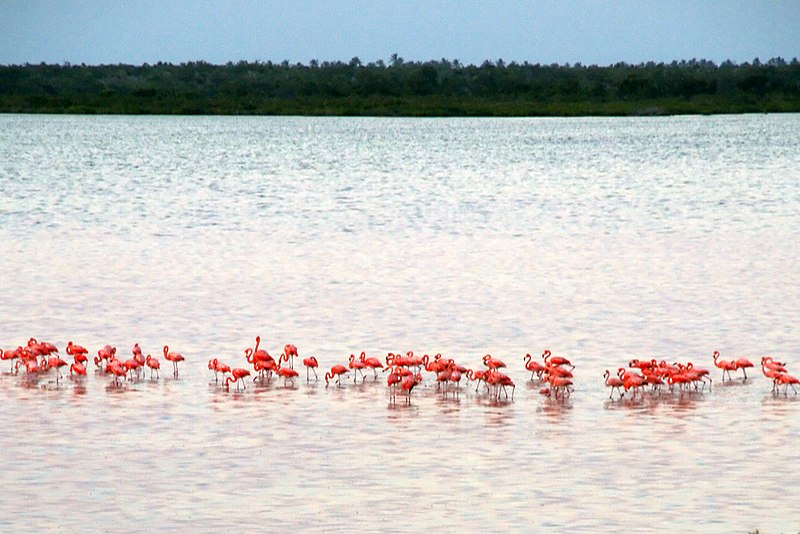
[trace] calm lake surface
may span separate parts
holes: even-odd
[[[800,528],[800,483],[797,472],[800,403],[793,393],[774,395],[760,371],[723,385],[710,355],[718,349],[725,358],[772,355],[800,374],[800,115],[606,119],[428,119],[0,116],[0,348],[23,346],[31,336],[64,347],[70,339],[95,352],[108,342],[127,358],[135,341],[156,357],[165,343],[187,357],[176,380],[162,362],[162,378],[112,386],[105,375],[91,371],[85,381],[26,380],[0,361],[1,531],[297,531],[608,531],[797,532]],[[257,334],[273,356],[293,342],[302,357],[316,354],[323,371],[361,351],[383,359],[388,352],[442,353],[477,369],[486,352],[504,360],[517,386],[513,402],[496,402],[464,385],[456,398],[439,395],[430,375],[409,402],[390,403],[384,377],[338,388],[299,379],[295,386],[249,384],[242,393],[217,387],[205,364],[214,356],[238,368]],[[634,358],[689,361],[712,370],[712,391],[610,402],[601,374]],[[575,363],[575,391],[566,401],[544,398],[523,367],[522,357],[549,349]]]

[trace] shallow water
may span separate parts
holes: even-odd
[[[7,423],[0,439],[5,462],[0,481],[9,498],[0,500],[0,529],[245,530],[390,530],[647,531],[800,531],[800,491],[792,467],[800,425],[798,396],[770,394],[770,384],[754,370],[749,381],[722,385],[710,355],[716,349],[725,357],[773,354],[797,372],[800,238],[800,115],[611,119],[374,119],[0,116],[0,281],[0,348],[22,345],[32,336],[64,346],[71,339],[95,351],[108,342],[127,357],[134,341],[156,356],[165,343],[188,357],[179,374],[112,387],[105,376],[91,373],[86,382],[22,379],[0,366],[0,415]],[[382,358],[387,352],[444,353],[473,368],[487,352],[506,361],[517,386],[513,402],[495,402],[465,387],[456,398],[441,398],[430,378],[406,401],[390,402],[384,380],[336,388],[299,380],[296,386],[250,384],[242,393],[217,387],[205,364],[213,356],[240,367],[257,334],[274,355],[289,341],[327,368],[362,350]],[[712,392],[610,402],[602,380],[603,369],[621,367],[632,357],[688,361],[714,370]],[[565,401],[542,398],[521,365],[524,353],[540,354],[546,347],[576,363],[576,391]]]

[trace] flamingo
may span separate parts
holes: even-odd
[[[494,387],[494,396],[495,400],[499,400],[501,390],[506,395],[506,399],[508,399],[508,394],[505,388],[508,386],[512,387],[512,395],[511,399],[513,402],[513,396],[515,389],[515,384],[509,377],[493,368],[489,368],[486,372],[484,379],[487,385]]]
[[[558,356],[552,356],[551,350],[545,350],[542,355],[543,358],[546,364],[551,364],[556,366],[565,365],[570,366],[572,370],[574,367],[568,359]]]
[[[325,374],[326,387],[328,386],[329,380],[336,376],[337,378],[337,385],[340,385],[340,379],[341,375],[349,372],[349,369],[343,365],[338,364],[333,366],[329,372]]]
[[[784,363],[778,362],[774,360],[770,355],[766,357],[762,357],[761,361],[762,365],[772,370],[784,373],[788,371],[787,370]]]
[[[462,377],[462,373],[458,367],[453,364],[453,368],[451,371],[449,379],[454,385],[455,393],[458,394],[460,381]]]
[[[298,372],[291,368],[285,368],[278,365],[276,369],[276,374],[279,376],[284,378],[284,386],[287,387],[287,381],[291,380],[294,387],[294,378],[298,376]]]
[[[467,373],[467,376],[469,380],[477,382],[476,389],[476,394],[482,381],[487,388],[487,392],[489,391],[489,387],[485,380],[486,371],[478,370],[473,370],[469,369]]]
[[[252,361],[248,360],[248,363],[254,363],[254,361],[265,361],[272,360],[274,363],[274,358],[266,351],[259,349],[261,339],[259,335],[256,338],[256,345],[252,352]]]
[[[533,381],[535,373],[538,377],[540,381],[542,377],[542,373],[546,370],[546,367],[542,365],[535,361],[532,361],[532,357],[530,353],[527,353],[525,357],[523,358],[525,362],[525,369],[531,372],[531,376],[530,380]]]
[[[94,358],[94,362],[96,366],[100,366],[104,360],[107,362],[114,358],[116,353],[116,348],[109,345],[105,345],[102,349],[98,350],[98,357]],[[71,354],[69,349],[68,347],[67,352]]]
[[[55,357],[45,358],[43,357],[40,366],[41,371],[46,371],[52,368],[56,368],[56,383],[58,383],[61,377],[60,368],[69,365],[59,357]]]
[[[552,394],[554,394],[557,399],[559,396],[559,392],[561,397],[569,396],[572,390],[571,385],[572,387],[573,383],[569,378],[558,376],[550,376],[548,381],[550,385],[550,390]]]
[[[74,363],[69,366],[70,375],[75,374],[86,377],[86,369],[84,364],[77,362]]]
[[[411,394],[414,388],[421,379],[421,376],[418,374],[413,376],[413,373],[402,378],[400,383],[401,391],[405,392],[407,396],[407,403],[410,404]]]
[[[22,347],[18,347],[15,349],[8,349],[4,350],[0,349],[0,359],[5,360],[9,360],[11,364],[11,372],[14,368],[14,361],[12,360],[19,358],[23,351]]]
[[[24,364],[26,368],[26,376],[37,373],[41,370],[37,361],[34,357],[30,359],[20,360],[15,361],[15,373],[18,373],[18,369],[20,364]]]
[[[88,358],[86,354],[78,353],[79,354],[74,354],[73,358],[75,363],[77,363],[81,364],[85,367],[88,363]]]
[[[151,376],[151,380],[153,377],[153,372],[156,371],[156,378],[158,378],[160,367],[160,363],[158,359],[154,358],[148,354],[145,359],[145,364],[150,368]]]
[[[754,364],[746,358],[742,357],[734,361],[735,366],[735,370],[741,369],[744,375],[744,380],[747,380],[746,368],[750,368],[754,367]]]
[[[707,380],[709,384],[709,388],[711,389],[712,380],[709,375],[709,371],[705,369],[699,368],[695,368],[692,362],[688,362],[686,365],[686,371],[690,376],[692,381],[695,382],[695,390],[697,388],[696,382],[702,382],[703,386],[703,391]]]
[[[227,377],[225,381],[225,387],[228,389],[230,382],[236,382],[238,391],[240,382],[242,386],[245,390],[246,388],[243,378],[250,375],[250,371],[246,369],[238,368],[234,368],[231,372],[231,376]]]
[[[719,351],[714,351],[713,354],[714,365],[719,368],[723,370],[722,379],[724,382],[726,373],[727,373],[729,380],[732,380],[730,373],[731,370],[737,370],[736,363],[728,360],[724,360],[718,357],[720,356]],[[745,376],[746,379],[746,373]]]
[[[365,379],[364,375],[363,370],[367,366],[361,361],[356,359],[354,354],[351,354],[349,360],[349,368],[355,370],[354,375],[354,383],[358,382],[357,381],[357,373],[361,373],[362,379],[362,383]]]
[[[170,352],[167,344],[163,348],[164,359],[172,362],[174,367],[174,376],[177,377],[178,375],[178,362],[184,361],[184,357],[179,353],[174,352]]]
[[[618,368],[618,377],[623,383],[623,387],[626,392],[630,389],[633,389],[632,397],[635,398],[637,391],[642,395],[641,389],[645,383],[645,380],[643,376],[633,372],[627,371],[623,368]]]
[[[377,369],[383,369],[383,365],[380,360],[374,357],[366,357],[366,352],[361,352],[360,361],[367,367],[371,368],[374,373],[374,380],[377,380]]]
[[[231,373],[231,368],[227,365],[221,362],[216,358],[214,358],[208,361],[208,369],[213,370],[215,375],[215,382],[218,382],[218,373],[223,373],[223,382],[225,379],[225,373]]]
[[[88,354],[88,350],[80,345],[75,344],[70,340],[67,345],[66,350],[67,354],[72,355],[77,353],[82,354]]]
[[[785,384],[785,389],[784,393],[786,393],[790,384],[797,396],[797,390],[795,386],[796,384],[800,384],[800,380],[786,373],[779,373],[775,380],[775,384]]]
[[[293,369],[293,358],[298,355],[297,347],[291,344],[286,344],[281,358],[284,361],[288,361],[290,364],[290,368]]]
[[[611,393],[609,399],[613,399],[613,391],[616,389],[620,396],[620,400],[624,395],[620,388],[625,386],[623,380],[618,377],[611,377],[610,370],[605,370],[604,375],[606,387],[607,386],[611,388]]]
[[[451,372],[447,367],[437,373],[436,381],[438,390],[442,384],[444,384],[443,391],[446,397],[447,389],[447,385],[450,380]]]
[[[487,367],[491,369],[495,369],[503,367],[506,367],[506,364],[502,361],[498,359],[493,358],[489,353],[483,357],[483,362]]]
[[[310,369],[314,372],[315,376],[315,380],[319,381],[318,380],[318,376],[316,372],[316,368],[320,365],[319,364],[315,356],[310,356],[310,357],[303,359],[303,363],[306,368],[307,372],[307,382],[310,382],[309,369]]]
[[[254,370],[259,373],[258,376],[254,377],[254,382],[259,378],[263,384],[265,376],[268,383],[270,379],[272,374],[277,370],[277,365],[274,359],[270,359],[264,360],[255,360],[253,366],[254,364]]]
[[[390,389],[390,400],[396,398],[396,390],[397,384],[401,384],[402,376],[395,367],[389,367],[391,371],[387,378],[387,385]]]
[[[127,374],[127,370],[125,367],[124,363],[119,360],[113,359],[107,364],[105,369],[106,373],[114,375],[113,383],[118,386],[121,385],[120,377],[125,377]]]
[[[125,370],[129,380],[132,380],[132,373],[136,371],[137,381],[139,377],[139,371],[140,365],[135,359],[131,358],[132,359],[126,360],[122,364]]]

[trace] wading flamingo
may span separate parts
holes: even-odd
[[[226,388],[229,387],[230,382],[236,382],[238,391],[240,382],[242,386],[245,390],[246,388],[243,378],[250,375],[250,371],[246,369],[238,368],[234,368],[231,372],[232,376],[226,377],[225,384]]]
[[[616,389],[620,396],[620,400],[624,394],[620,388],[624,386],[624,382],[617,376],[612,377],[609,370],[605,370],[604,374],[605,382],[606,386],[611,388],[611,393],[609,399],[613,399],[613,393],[615,389]]]
[[[329,380],[335,376],[337,379],[336,384],[341,386],[340,379],[341,375],[349,372],[349,369],[343,365],[338,364],[333,366],[329,372],[325,374],[326,387],[328,386]]]
[[[310,380],[309,369],[313,371],[315,375],[315,380],[318,381],[318,376],[316,372],[316,368],[320,365],[319,364],[315,356],[310,356],[310,357],[303,359],[303,363],[306,368],[307,372],[307,382],[311,381]]]
[[[729,380],[733,380],[729,372],[737,370],[736,363],[732,361],[721,359],[719,351],[714,351],[713,354],[714,365],[723,371],[722,375],[722,379],[724,382],[726,373],[727,373]],[[745,376],[746,379],[746,373]]]
[[[185,360],[183,356],[179,353],[175,352],[170,352],[167,344],[163,348],[163,353],[165,359],[172,362],[174,367],[174,376],[177,377],[178,375],[178,362]]]
[[[146,365],[150,368],[151,378],[152,380],[153,376],[153,372],[156,371],[156,378],[159,378],[160,363],[158,359],[154,358],[148,354],[145,359]]]

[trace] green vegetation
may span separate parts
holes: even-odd
[[[347,63],[311,61],[310,65],[266,62],[243,62],[214,65],[204,62],[134,66],[128,65],[0,65],[0,112],[47,113],[144,114],[343,115],[380,116],[555,116],[746,113],[751,112],[800,112],[800,63],[795,57],[790,63],[780,58],[741,64],[726,62],[719,65],[703,60],[631,65],[623,63],[605,67],[597,66],[487,62],[477,66],[452,61],[406,62],[395,54],[390,61],[364,64],[356,57]]]

